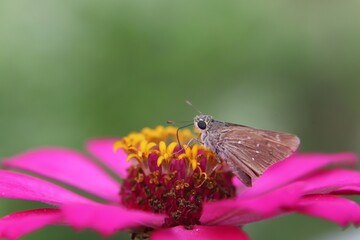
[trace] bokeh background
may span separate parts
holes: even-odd
[[[0,158],[6,157],[39,146],[59,145],[83,151],[83,143],[89,138],[103,136],[120,136],[143,127],[165,124],[167,120],[191,120],[196,112],[183,102],[189,98],[202,112],[210,114],[219,119],[257,127],[296,133],[302,138],[301,151],[360,151],[360,54],[359,1],[314,0],[296,1],[277,0],[239,1],[151,1],[39,0],[29,1],[0,1]],[[339,227],[319,219],[296,215],[250,225],[245,228],[254,240],[271,239],[359,239],[360,230],[349,229],[344,231]],[[102,239],[91,231],[78,232],[56,226],[31,234],[23,239]],[[0,199],[0,214],[4,215],[13,211],[38,206],[33,203]],[[129,239],[126,234],[120,233],[110,239]]]

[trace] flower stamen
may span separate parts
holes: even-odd
[[[235,196],[235,189],[231,182],[232,173],[222,171],[221,167],[217,167],[216,155],[210,150],[202,146],[196,144],[192,146],[186,145],[182,147],[178,145],[176,138],[176,133],[177,129],[172,127],[157,127],[154,129],[146,128],[138,133],[133,133],[115,143],[114,149],[123,149],[128,155],[127,161],[135,160],[135,164],[128,169],[128,177],[125,179],[120,192],[123,205],[132,208],[158,213],[162,213],[168,215],[164,223],[164,227],[183,225],[189,229],[195,224],[200,224],[199,220],[202,212],[202,207],[204,202],[230,198]],[[183,140],[188,140],[194,137],[188,129],[180,132],[179,137]]]

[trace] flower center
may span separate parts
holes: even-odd
[[[132,133],[121,140],[115,143],[115,149],[123,148],[128,154],[127,161],[133,161],[136,163],[128,169],[128,175],[123,184],[120,192],[123,205],[129,208],[142,210],[157,213],[167,214],[163,227],[169,227],[183,225],[189,228],[196,224],[201,224],[200,219],[204,202],[214,201],[222,199],[230,198],[235,196],[235,188],[232,183],[232,173],[223,170],[222,165],[217,162],[215,154],[210,150],[198,145],[191,146],[185,145],[181,147],[174,141],[176,138],[176,128],[172,127],[158,127],[154,129],[145,128],[139,133]],[[180,142],[188,142],[193,136],[192,132],[188,130],[184,130],[179,133]]]

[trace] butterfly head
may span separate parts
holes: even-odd
[[[196,115],[194,119],[194,126],[200,130],[203,131],[209,129],[214,120],[213,121],[213,117],[209,115]]]

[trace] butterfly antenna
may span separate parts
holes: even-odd
[[[185,103],[194,109],[194,110],[201,114],[203,113],[197,108],[188,100],[184,101],[187,102]]]
[[[174,125],[177,123],[175,121],[171,120],[167,120],[166,123],[170,125]]]

